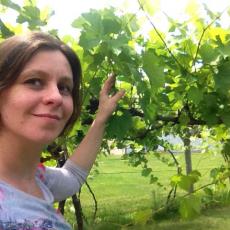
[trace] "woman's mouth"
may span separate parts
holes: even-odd
[[[34,114],[34,116],[43,118],[47,118],[55,120],[60,120],[61,119],[60,116],[53,114]]]

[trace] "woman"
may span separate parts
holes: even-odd
[[[115,109],[118,102],[125,93],[121,91],[109,97],[110,90],[114,83],[113,75],[107,79],[100,93],[98,113],[86,136],[61,169],[45,167],[39,169],[38,165],[44,146],[51,143],[60,135],[65,135],[69,131],[80,114],[81,106],[81,66],[78,58],[70,48],[60,41],[42,32],[33,32],[23,36],[14,36],[4,41],[0,46],[0,164],[0,229],[71,229],[69,225],[60,217],[52,206],[53,202],[62,200],[76,193],[84,182],[94,162],[101,143],[106,122]]]

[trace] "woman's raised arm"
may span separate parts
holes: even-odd
[[[101,90],[99,100],[99,105],[95,120],[93,122],[88,132],[82,141],[71,156],[70,155],[70,159],[77,165],[84,170],[89,171],[91,168],[96,158],[98,152],[100,148],[103,136],[106,123],[108,119],[112,114],[115,110],[118,102],[123,96],[125,94],[124,90],[118,91],[115,95],[110,95],[110,91],[115,83],[115,75],[110,75],[104,84]]]

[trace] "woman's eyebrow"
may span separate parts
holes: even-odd
[[[42,76],[48,77],[49,75],[50,74],[45,71],[41,70],[32,69],[30,70],[26,70],[21,73],[20,76],[27,77],[28,75],[32,75],[35,74],[33,75],[40,74]],[[61,76],[59,80],[72,84],[73,84],[73,81],[72,76],[64,75],[65,76]]]
[[[47,75],[49,74],[44,71],[40,70],[33,69],[31,70],[26,70],[21,72],[20,76],[25,76],[25,77],[32,74],[36,74]]]
[[[74,84],[72,77],[66,76],[62,76],[60,79],[61,81],[72,85]]]

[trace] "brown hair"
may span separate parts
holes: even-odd
[[[79,58],[72,49],[61,41],[48,34],[41,32],[31,32],[23,36],[16,35],[9,38],[3,41],[0,45],[0,92],[4,89],[12,85],[20,74],[25,66],[33,56],[38,52],[42,50],[59,50],[64,54],[68,61],[71,67],[73,76],[74,87],[72,92],[73,102],[73,107],[74,107],[72,115],[70,118],[61,134],[67,134],[73,126],[75,122],[79,116],[81,111],[81,96],[82,90],[81,86],[82,74],[82,70]]]

